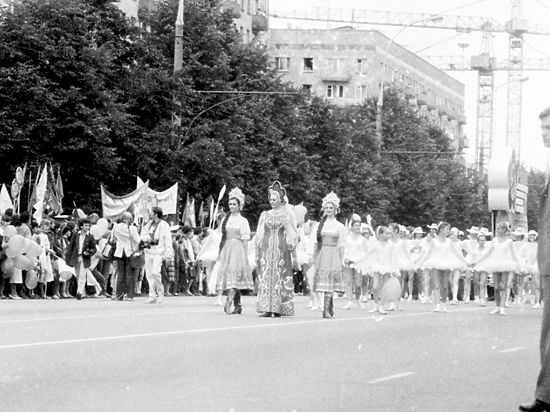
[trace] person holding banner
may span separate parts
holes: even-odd
[[[173,256],[172,241],[170,227],[168,223],[163,219],[163,210],[156,206],[152,208],[150,221],[143,227],[141,235],[141,244],[145,252],[145,272],[147,280],[149,284],[149,298],[145,303],[161,303],[164,296],[164,290],[161,273],[162,266],[164,258],[169,258]]]
[[[132,225],[133,217],[130,212],[124,212],[121,217],[121,222],[117,223],[113,228],[112,236],[117,245],[114,254],[114,258],[116,262],[117,281],[116,288],[116,300],[133,300],[135,289],[136,276],[138,268],[136,265],[132,265],[132,260],[136,260],[136,257],[139,252],[139,247],[140,237],[136,227]]]
[[[241,216],[240,212],[245,202],[245,194],[237,187],[229,192],[229,207],[230,213],[226,215],[222,223],[221,229],[222,235],[219,249],[220,253],[220,263],[219,272],[221,275],[221,284],[218,288],[227,292],[226,301],[224,307],[225,314],[242,314],[241,295],[241,290],[252,290],[254,287],[251,270],[248,261],[248,242],[250,239],[250,227],[247,219]],[[230,309],[234,306],[233,310]]]

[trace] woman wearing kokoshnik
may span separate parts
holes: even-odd
[[[227,292],[226,301],[224,307],[224,311],[228,314],[242,314],[241,295],[241,290],[252,290],[254,287],[251,270],[248,261],[248,242],[250,239],[250,228],[248,220],[241,215],[240,213],[245,203],[245,196],[239,188],[236,187],[229,192],[229,212],[225,217],[221,225],[221,234],[219,267],[220,283],[216,288]]]
[[[313,285],[313,290],[317,292],[324,292],[324,303],[323,318],[331,318],[334,316],[333,305],[333,293],[345,292],[346,288],[346,283],[344,279],[343,265],[344,261],[344,246],[346,239],[346,229],[344,225],[336,220],[336,215],[339,210],[340,200],[334,192],[331,192],[323,198],[322,203],[323,217],[320,222],[317,229],[315,256],[314,260],[315,264],[315,275]]]
[[[256,263],[259,285],[258,289],[257,308],[260,317],[267,317],[294,316],[294,290],[292,253],[297,244],[298,238],[294,214],[286,205],[285,197],[287,192],[277,180],[269,188],[269,201],[272,209],[261,213],[255,237],[256,250]]]

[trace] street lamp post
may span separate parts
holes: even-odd
[[[386,57],[390,48],[398,36],[406,29],[417,24],[425,22],[431,22],[433,23],[442,21],[444,17],[437,15],[413,21],[402,28],[394,35],[383,50],[382,65],[382,74],[381,83],[379,91],[379,96],[377,101],[376,116],[376,156],[379,158],[382,145],[382,126],[383,106],[384,94],[385,72]]]

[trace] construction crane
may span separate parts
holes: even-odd
[[[418,27],[432,29],[443,29],[466,33],[475,32],[483,32],[483,47],[480,55],[473,57],[469,65],[465,63],[464,56],[429,58],[431,63],[443,70],[478,70],[478,94],[476,128],[476,164],[483,175],[492,150],[494,117],[494,70],[504,70],[508,71],[507,100],[506,144],[516,150],[518,161],[521,134],[522,88],[524,70],[550,70],[550,61],[542,59],[524,61],[523,54],[523,35],[550,35],[550,25],[540,24],[528,26],[527,21],[521,18],[521,0],[512,0],[511,20],[503,24],[490,17],[472,17],[453,15],[437,15],[438,19],[432,14],[334,8],[307,8],[295,10],[286,15],[270,14],[271,17],[284,19],[354,24]],[[508,46],[508,59],[498,64],[492,54],[491,38],[493,33],[506,33],[509,37]]]

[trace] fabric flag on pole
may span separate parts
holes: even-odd
[[[186,205],[185,203],[184,213],[182,219],[182,221],[185,226],[196,227],[196,220],[195,213],[194,198],[188,194],[187,193]]]
[[[59,201],[58,196],[56,192],[56,185],[55,176],[52,165],[50,162],[49,173],[49,177],[45,196],[44,203],[53,213],[58,214],[61,210],[61,205]]]
[[[32,192],[28,202],[28,208],[29,212],[32,212],[32,208],[35,203],[37,202],[37,198],[36,193],[38,182],[41,175],[41,167],[39,164],[37,174],[34,184],[34,186],[32,180],[29,181],[29,185],[32,186]]]
[[[36,202],[33,206],[35,210],[33,216],[40,225],[45,204],[44,203],[46,193],[48,177],[47,178],[48,172],[47,163],[43,169],[35,189]]]
[[[201,228],[205,227],[204,226],[205,218],[206,216],[204,208],[204,201],[201,201],[200,207],[199,210],[199,223]]]
[[[210,195],[208,199],[209,209],[209,228],[213,228],[214,220],[214,200],[212,196]]]
[[[57,172],[57,176],[55,184],[55,192],[56,190],[57,197],[59,204],[60,210],[62,210],[62,201],[64,197],[64,190],[60,172],[60,168],[58,166]]]
[[[10,209],[9,208],[13,209],[14,205],[11,199],[8,191],[5,185],[6,184],[2,184],[0,191],[0,213],[4,213],[6,209]]]
[[[136,188],[138,189],[146,183],[138,176],[136,176],[137,178],[137,183]]]

